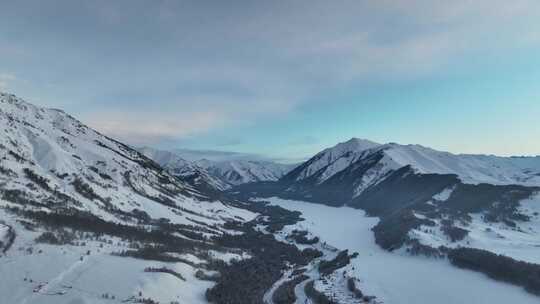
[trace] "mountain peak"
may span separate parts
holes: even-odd
[[[342,142],[330,148],[325,149],[300,166],[296,168],[283,177],[284,180],[301,180],[309,177],[315,174],[320,174],[320,180],[323,180],[342,170],[349,165],[364,151],[382,146],[381,145],[372,141],[353,137],[349,140],[345,142]]]
[[[365,139],[357,138],[353,137],[347,141],[339,143],[333,147],[326,150],[327,151],[331,151],[340,154],[347,152],[355,152],[362,151],[370,149],[381,146],[381,144]]]

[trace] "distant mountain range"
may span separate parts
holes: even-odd
[[[381,144],[363,139],[354,138],[322,151],[303,163],[292,165],[263,160],[254,155],[230,152],[186,150],[179,149],[168,151],[164,151],[146,147],[139,149],[142,153],[155,161],[175,175],[188,180],[195,186],[205,185],[209,188],[222,191],[242,184],[259,182],[278,181],[282,184],[289,184],[288,192],[305,193],[312,196],[314,192],[339,193],[340,201],[352,199],[359,196],[367,189],[385,180],[388,176],[402,168],[409,166],[411,171],[416,174],[455,175],[463,184],[478,184],[540,186],[540,157],[503,157],[487,155],[452,154],[417,145]]]
[[[216,162],[226,161],[241,160],[247,161],[278,162],[276,160],[266,156],[252,153],[236,152],[232,151],[210,150],[193,149],[179,148],[167,150],[173,153],[180,156],[184,159],[190,161],[197,161],[203,159]]]
[[[241,184],[265,181],[277,181],[293,168],[297,165],[281,164],[275,162],[264,160],[257,156],[248,154],[230,152],[212,151],[183,150],[179,149],[168,151],[159,150],[147,147],[139,148],[140,152],[157,162],[171,173],[189,183],[194,187],[209,190],[222,191]]]

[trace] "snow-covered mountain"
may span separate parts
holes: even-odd
[[[247,183],[265,181],[275,181],[279,179],[291,169],[294,165],[279,164],[277,163],[266,161],[242,160],[235,160],[215,162],[206,160],[205,159],[195,162],[200,166],[206,169],[211,174],[218,177],[232,185],[237,185]]]
[[[418,145],[408,145],[404,146],[400,145],[391,144],[382,148],[391,161],[395,163],[395,166],[401,166],[410,165],[419,173],[455,174],[465,183],[474,184],[485,183],[501,185],[515,184],[528,185],[540,185],[540,178],[539,174],[540,162],[540,157],[524,157],[520,158],[510,157],[501,157],[490,155],[478,155],[462,154],[458,155],[446,152],[438,151]]]
[[[104,218],[117,220],[136,209],[143,209],[153,218],[165,217],[185,223],[186,219],[173,211],[175,207],[192,204],[196,205],[205,200],[205,195],[196,191],[187,184],[181,182],[165,171],[156,163],[130,147],[98,133],[62,111],[36,107],[12,95],[0,94],[0,121],[1,125],[0,150],[1,155],[0,176],[4,197],[24,198],[29,201],[41,202],[45,200],[48,204],[36,203],[35,208],[52,211],[59,208],[74,208],[81,211],[87,211]]]
[[[309,160],[286,175],[282,180],[294,181],[311,180],[319,184],[329,179],[354,164],[358,166],[368,160],[373,159],[376,155],[379,159],[368,175],[376,175],[382,178],[387,173],[409,165],[416,173],[427,174],[456,174],[462,182],[472,184],[486,183],[501,185],[513,184],[530,185],[540,185],[540,157],[501,157],[490,155],[453,154],[448,152],[443,152],[418,145],[401,145],[393,143],[383,145],[364,140],[354,138],[348,141],[322,151]],[[375,178],[373,182],[379,180]]]
[[[333,147],[325,149],[304,163],[293,170],[283,177],[283,180],[298,181],[316,176],[316,182],[321,183],[336,173],[344,169],[356,161],[361,156],[363,151],[382,146],[379,144],[368,140],[353,138],[346,142],[340,143]]]
[[[204,184],[221,191],[240,184],[265,181],[277,181],[296,165],[281,164],[270,161],[247,159],[245,154],[238,155],[237,153],[215,152],[213,154],[212,160],[205,158],[211,152],[207,151],[202,151],[198,158],[195,150],[179,150],[165,151],[145,147],[138,150],[167,169],[173,174],[183,178],[196,175],[198,184]],[[187,151],[189,151],[188,160],[182,157]]]
[[[154,149],[148,147],[138,148],[141,153],[160,164],[164,168],[171,174],[175,176],[199,190],[203,192],[208,192],[223,191],[230,188],[230,184],[219,177],[209,173],[206,168],[203,167],[194,162],[185,160],[173,152]]]
[[[215,200],[175,177],[149,158],[128,146],[95,131],[62,111],[37,107],[10,94],[0,93],[0,272],[3,278],[0,287],[3,300],[7,303],[105,303],[113,297],[142,302],[145,297],[169,303],[181,297],[193,303],[204,302],[204,292],[212,285],[196,279],[195,272],[204,271],[198,263],[207,263],[211,247],[216,257],[229,255],[219,251],[221,247],[212,244],[206,239],[226,233],[225,223],[232,220],[241,222],[254,219],[255,213]],[[168,286],[174,286],[174,291],[162,292]],[[164,270],[171,274],[158,275]]]
[[[426,184],[428,178],[444,179],[447,186],[458,184],[473,185],[487,184],[500,186],[509,185],[517,185],[529,187],[540,187],[540,157],[502,157],[490,155],[472,155],[443,152],[418,145],[378,144],[370,141],[354,138],[348,141],[322,151],[281,178],[278,183],[271,185],[267,184],[254,191],[271,193],[276,192],[285,197],[308,200],[337,205],[350,204],[362,200],[384,185],[390,186],[391,182],[396,180],[397,176],[406,174],[421,177]],[[396,187],[392,185],[390,190],[395,191]]]

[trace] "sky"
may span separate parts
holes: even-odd
[[[0,0],[0,90],[16,94],[37,105],[62,109],[102,132],[136,146],[152,146],[164,149],[182,148],[230,151],[259,154],[282,160],[299,160],[354,136],[380,142],[415,143],[451,152],[508,155],[539,155],[540,149],[540,0],[496,0],[324,1],[320,0],[270,1],[203,1],[81,0],[17,1]]]

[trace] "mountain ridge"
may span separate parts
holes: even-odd
[[[219,160],[211,160],[204,158],[204,154],[197,159],[187,160],[175,150],[167,151],[148,147],[138,148],[144,154],[169,170],[173,174],[182,178],[192,178],[195,174],[200,185],[204,185],[215,190],[222,191],[240,184],[264,181],[275,181],[282,177],[293,165],[286,165],[264,160],[239,158],[235,157],[226,160],[222,154]]]
[[[352,145],[352,143],[358,140],[354,138],[348,141],[323,150],[285,176],[282,180],[287,181],[293,180],[298,181],[316,176],[317,182],[321,183],[361,159],[377,153],[383,153],[383,166],[388,170],[394,170],[409,165],[419,173],[457,174],[463,182],[475,184],[481,183],[506,184],[540,185],[540,157],[504,157],[488,155],[456,154],[440,151],[419,145],[402,145],[394,143],[384,144],[373,144],[372,146]]]

